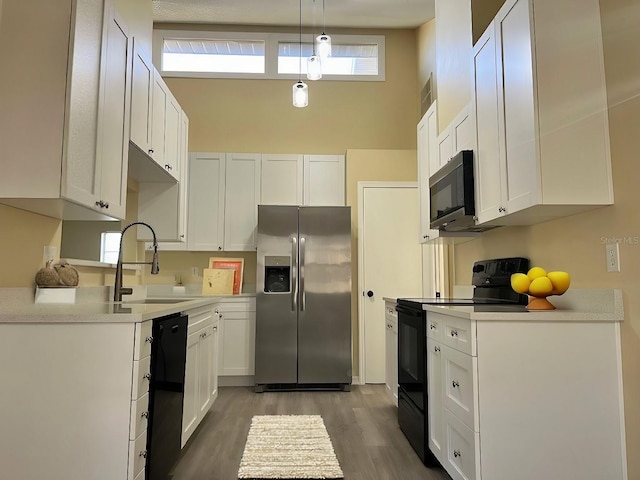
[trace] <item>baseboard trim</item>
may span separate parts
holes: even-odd
[[[240,386],[254,386],[255,384],[254,375],[247,375],[245,376],[218,376],[219,387]]]
[[[360,381],[359,376],[353,376],[352,379],[352,385],[361,385]]]

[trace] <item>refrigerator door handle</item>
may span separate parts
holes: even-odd
[[[306,299],[305,290],[305,248],[306,240],[304,237],[300,237],[300,256],[299,269],[300,281],[301,311],[305,310]]]
[[[292,237],[291,235],[292,247],[292,282],[293,286],[292,293],[292,311],[296,312],[297,308],[298,286],[298,278],[297,280],[298,272],[298,251],[297,238],[294,234]]]

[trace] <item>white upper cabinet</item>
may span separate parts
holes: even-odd
[[[181,108],[161,76],[154,67],[154,73],[152,91],[152,106],[151,147],[148,152],[154,161],[176,179],[180,177],[179,168],[180,122]]]
[[[225,153],[191,153],[189,159],[188,203],[189,207],[187,240],[188,250],[213,251],[219,251],[223,250],[224,234],[225,180]]]
[[[432,172],[431,167],[435,168],[439,165],[437,149],[437,103],[434,101],[425,114],[417,126],[417,135],[418,175],[419,179],[418,186],[419,190],[420,234],[420,242],[423,243],[438,237],[440,232],[430,229],[430,199],[429,178]],[[437,161],[431,161],[434,157]]]
[[[345,160],[344,155],[304,155],[304,205],[313,206],[345,206]]]
[[[3,73],[0,77],[0,158],[11,159],[12,167],[4,170],[0,182],[0,202],[53,217],[74,220],[89,220],[123,218],[126,191],[128,130],[131,60],[131,42],[127,26],[116,14],[112,0],[92,2],[84,0],[63,2],[4,0],[0,20],[0,61]]]
[[[234,154],[226,153],[226,182],[224,236],[224,250],[231,251],[251,251],[256,249],[257,223],[257,206],[260,198],[261,154]]]
[[[558,5],[536,0],[507,0],[473,50],[474,78],[473,101],[478,149],[476,165],[479,222],[499,225],[536,223],[613,203],[609,142],[608,112],[606,98],[599,5],[597,0],[571,0]]]
[[[270,205],[292,205],[335,206],[345,205],[345,170],[344,155],[290,155],[262,154],[261,195],[259,204]]]
[[[291,154],[262,154],[262,160],[261,191],[260,204],[267,205],[302,205],[303,201],[303,172],[304,166],[303,155]]]
[[[152,130],[152,100],[154,69],[150,59],[150,55],[143,51],[137,38],[134,39],[132,74],[131,115],[130,136],[130,140],[145,153],[150,154]]]

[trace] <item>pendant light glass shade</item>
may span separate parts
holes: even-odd
[[[320,57],[314,53],[313,55],[308,58],[307,63],[307,78],[310,80],[318,80],[322,78],[321,63]]]
[[[300,108],[308,106],[308,87],[303,81],[299,81],[293,85],[293,106]]]
[[[321,59],[325,59],[331,56],[331,49],[332,51],[331,42],[331,37],[323,33],[316,37],[315,46],[316,51]]]

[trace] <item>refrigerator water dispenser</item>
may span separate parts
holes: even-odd
[[[265,271],[264,280],[265,278],[264,292],[271,293],[287,293],[291,291],[290,285],[291,263],[290,257],[286,256],[265,256]]]

